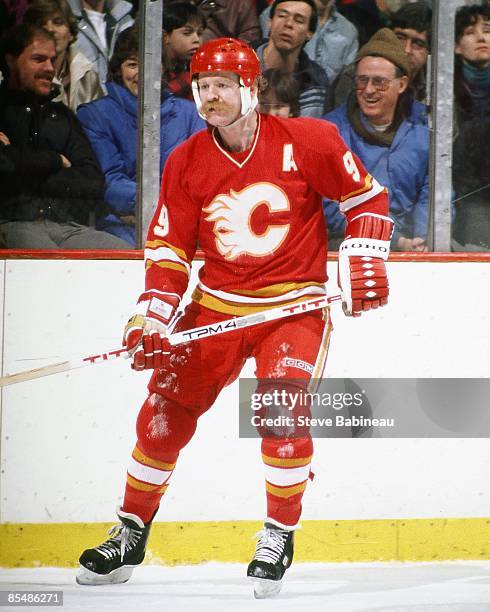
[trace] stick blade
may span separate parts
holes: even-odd
[[[46,366],[1,377],[0,378],[0,388],[11,385],[39,378],[66,371],[72,368],[72,365],[70,361],[66,361]]]

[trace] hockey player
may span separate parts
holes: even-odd
[[[198,242],[205,256],[198,286],[175,330],[216,323],[227,318],[309,299],[325,294],[327,244],[320,195],[339,202],[348,220],[346,238],[339,252],[339,276],[346,314],[356,316],[387,303],[388,287],[385,265],[392,228],[385,189],[365,171],[359,160],[347,149],[333,125],[311,118],[284,119],[255,112],[261,69],[255,52],[243,42],[228,38],[209,41],[196,52],[191,63],[192,86],[198,111],[208,121],[208,129],[197,133],[171,153],[165,168],[158,206],[145,245],[146,290],[138,299],[138,313],[127,323],[124,339],[136,370],[153,369],[148,396],[137,418],[137,442],[130,461],[124,500],[118,515],[121,522],[108,541],[81,554],[78,582],[82,584],[124,583],[143,560],[150,527],[181,450],[194,435],[198,417],[210,408],[223,388],[237,378],[246,358],[255,357],[257,378],[269,389],[291,384],[306,390],[312,378],[321,378],[325,363],[331,327],[328,313],[319,310],[169,348],[165,333],[187,286],[191,264]],[[300,519],[302,497],[309,478],[313,446],[309,435],[292,438],[274,436],[261,439],[266,478],[267,517],[247,573],[254,581],[257,598],[279,592],[283,574],[292,562],[294,531]]]

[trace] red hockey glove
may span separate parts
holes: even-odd
[[[166,337],[168,324],[174,313],[179,299],[166,295],[167,302],[155,297],[141,300],[138,305],[140,311],[144,311],[147,314],[136,314],[127,323],[124,331],[123,342],[132,357],[132,368],[136,370],[153,369],[162,367],[163,360],[169,353],[170,346]]]
[[[346,238],[341,244],[339,250],[338,270],[339,284],[342,294],[344,313],[348,316],[359,316],[364,311],[377,308],[386,304],[388,300],[389,287],[385,265],[385,260],[389,257],[391,235],[393,230],[393,221],[387,217],[370,213],[363,213],[350,221],[346,231]]]

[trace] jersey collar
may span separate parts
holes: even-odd
[[[261,114],[257,113],[258,118],[257,122],[257,126],[252,145],[250,148],[248,153],[244,160],[240,162],[234,158],[232,154],[224,149],[218,140],[216,132],[217,128],[213,128],[212,133],[212,137],[215,144],[222,154],[230,160],[234,164],[238,167],[241,168],[246,164],[251,157],[255,149],[258,140],[261,127]]]

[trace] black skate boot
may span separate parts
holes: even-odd
[[[85,550],[80,557],[80,568],[77,574],[76,580],[78,584],[87,585],[117,584],[127,582],[131,575],[134,567],[142,563],[145,556],[146,544],[151,526],[151,521],[145,525],[138,516],[118,510],[117,514],[122,523],[113,527],[109,532],[112,537],[97,547]]]
[[[247,568],[247,576],[254,581],[254,596],[258,599],[270,597],[279,593],[282,585],[282,579],[286,569],[290,567],[293,559],[294,547],[294,531],[285,530],[270,523],[264,523],[264,529],[257,534],[258,540],[256,551],[253,559]]]

